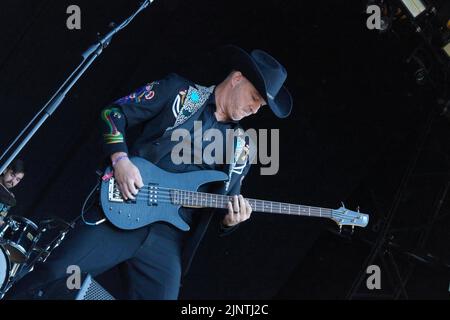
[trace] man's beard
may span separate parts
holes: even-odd
[[[8,187],[8,189],[13,187],[12,182],[10,181],[3,181],[2,185],[3,184],[7,189]]]

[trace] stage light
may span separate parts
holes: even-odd
[[[420,0],[401,0],[401,1],[407,9],[412,16],[414,18],[415,18],[427,9],[424,3]]]
[[[449,58],[450,58],[450,42],[449,42],[444,46],[442,48]]]

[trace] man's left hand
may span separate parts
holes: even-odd
[[[252,211],[252,209],[248,201],[241,195],[238,196],[234,195],[233,198],[233,204],[230,200],[228,203],[228,213],[224,218],[222,223],[226,226],[230,227],[249,219]]]

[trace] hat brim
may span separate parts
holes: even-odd
[[[275,97],[272,100],[267,93],[267,86],[262,74],[258,66],[254,61],[250,54],[236,46],[228,45],[221,48],[220,53],[220,58],[222,65],[230,71],[234,70],[239,71],[252,83],[261,95],[267,102],[269,106],[276,116],[280,118],[286,118],[291,113],[292,107],[292,97],[288,90],[283,86]]]

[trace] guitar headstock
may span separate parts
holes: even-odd
[[[346,208],[343,204],[340,208],[332,210],[331,218],[339,225],[339,227],[345,226],[349,226],[366,227],[369,221],[369,215],[367,214],[360,213],[358,208],[358,211],[353,211]]]

